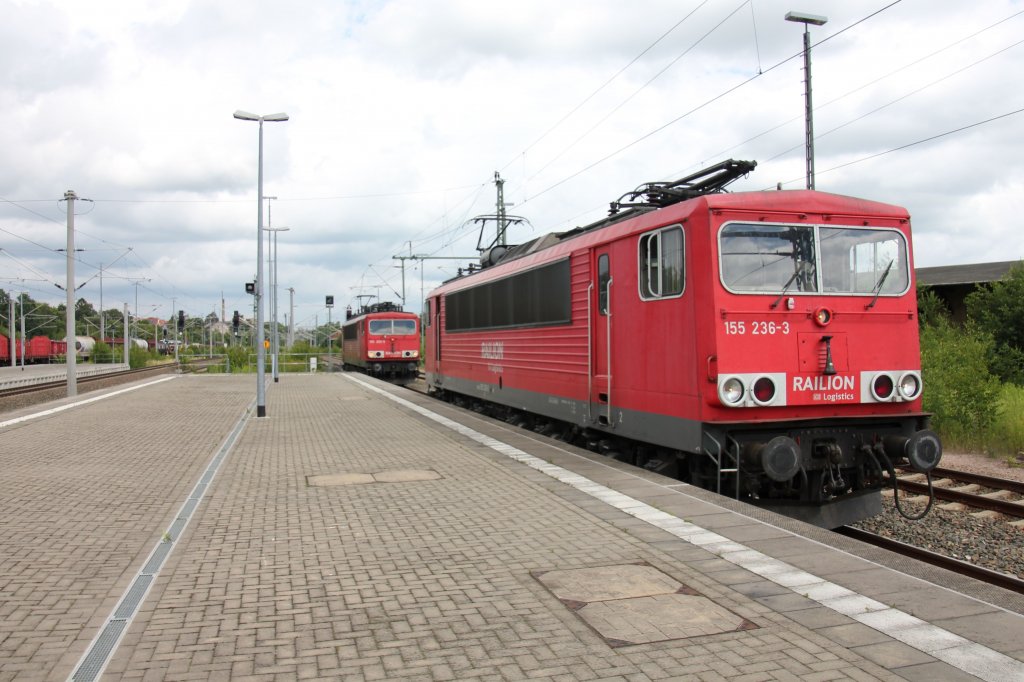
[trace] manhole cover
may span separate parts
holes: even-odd
[[[322,487],[356,485],[361,485],[375,483],[394,483],[424,481],[441,479],[440,473],[430,470],[388,470],[374,473],[361,473],[353,472],[307,476],[307,485],[315,487]]]
[[[557,570],[542,574],[540,581],[560,599],[579,602],[590,602],[674,593],[684,586],[680,583],[652,566],[644,565],[620,565],[568,570]]]
[[[339,474],[332,474],[309,476],[307,478],[307,485],[321,487],[351,485],[366,484],[374,482],[373,474],[357,473],[341,473]]]
[[[545,572],[535,577],[614,647],[656,642],[756,628],[754,624],[722,607],[650,565],[643,563]]]
[[[373,474],[374,479],[378,482],[407,482],[433,480],[442,478],[437,472],[430,470],[393,470],[391,471],[385,471]]]

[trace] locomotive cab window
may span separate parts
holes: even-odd
[[[372,335],[407,335],[416,333],[415,321],[410,319],[379,319],[369,321],[369,333]]]
[[[824,291],[871,295],[899,295],[906,291],[909,285],[909,273],[906,242],[901,233],[889,230],[852,228],[831,228],[821,227],[820,234],[823,269],[822,275]]]
[[[641,299],[648,300],[681,296],[683,291],[685,278],[684,257],[684,236],[681,226],[673,226],[643,235],[638,242],[639,254],[639,286]]]
[[[894,229],[736,223],[724,225],[719,234],[720,274],[724,287],[733,293],[771,294],[808,293],[879,295],[903,295],[909,286],[909,265],[906,240],[902,233]]]
[[[393,321],[393,333],[399,335],[411,335],[416,333],[416,321],[411,319],[397,319]]]

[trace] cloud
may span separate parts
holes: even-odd
[[[264,125],[264,191],[273,201],[272,224],[291,228],[278,236],[280,285],[295,288],[298,315],[326,317],[322,296],[333,292],[340,306],[362,292],[392,296],[402,285],[394,254],[472,255],[478,236],[471,217],[495,211],[494,171],[505,177],[505,199],[534,225],[510,236],[519,241],[600,218],[611,200],[645,181],[676,178],[726,157],[757,159],[759,168],[733,190],[803,186],[803,71],[799,54],[803,27],[782,20],[791,6],[778,0],[716,1],[684,7],[670,0],[568,0],[558,4],[529,0],[505,6],[468,0],[309,0],[289,6],[240,2],[1,1],[0,54],[10,67],[0,74],[0,91],[7,105],[0,140],[7,162],[0,167],[0,205],[0,247],[59,282],[63,271],[62,247],[65,189],[96,202],[79,204],[80,277],[89,278],[105,263],[105,299],[134,302],[136,289],[146,305],[206,314],[224,292],[228,312],[251,305],[241,286],[256,270],[258,125],[232,119],[234,110],[289,113],[291,121]],[[1020,258],[1016,235],[1022,182],[1019,115],[947,135],[943,134],[1024,106],[1007,76],[1024,68],[1017,4],[1008,0],[969,6],[956,2],[900,3],[866,20],[879,3],[821,0],[812,11],[829,16],[829,24],[812,28],[816,147],[819,189],[907,206],[913,214],[918,266]],[[421,273],[425,289],[447,278],[463,261],[406,262],[407,294],[415,310]],[[33,296],[61,298],[59,290],[8,259],[0,262],[0,287],[32,287]],[[980,224],[991,238],[975,238]]]

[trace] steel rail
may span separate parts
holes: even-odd
[[[1024,581],[1012,575],[992,570],[934,552],[849,526],[845,526],[835,529],[835,533],[892,551],[901,555],[916,559],[1005,589],[1024,594]]]
[[[991,511],[1018,518],[1024,518],[1024,503],[1004,500],[971,493],[963,492],[953,489],[935,486],[933,481],[932,491],[936,500],[948,502],[953,502],[980,509]],[[900,489],[912,494],[928,496],[929,491],[928,485],[896,478]]]
[[[935,468],[932,472],[933,482],[940,479],[949,479],[996,489],[1009,491],[1024,495],[1024,482],[961,471],[943,468]]]

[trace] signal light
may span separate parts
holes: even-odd
[[[756,403],[763,405],[770,403],[775,398],[776,388],[774,383],[769,377],[761,377],[753,384],[753,396]]]
[[[886,374],[879,374],[874,379],[871,386],[872,393],[876,400],[882,401],[886,401],[890,399],[893,393],[894,385],[892,378]]]
[[[240,316],[237,310],[233,314],[232,323],[233,331],[237,334],[240,324]]]
[[[183,310],[178,310],[178,316],[177,325],[178,331],[183,331],[185,326],[185,318]]]
[[[247,294],[254,295],[256,291],[256,284],[253,280],[253,282],[245,282],[245,291]]]

